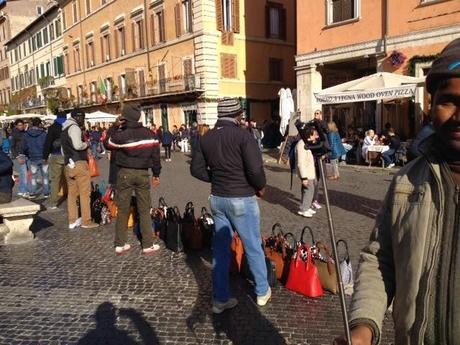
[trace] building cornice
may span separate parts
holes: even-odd
[[[296,70],[302,70],[316,64],[339,61],[343,61],[358,57],[380,55],[385,54],[384,47],[384,39],[378,39],[361,43],[323,50],[295,56],[296,64]],[[401,49],[405,47],[415,47],[440,43],[443,42],[448,42],[460,36],[460,25],[445,27],[429,30],[419,31],[404,35],[391,37],[387,38],[387,50],[394,50]]]

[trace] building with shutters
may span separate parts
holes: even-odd
[[[48,104],[53,99],[59,99],[63,101],[66,97],[63,48],[62,23],[59,7],[55,3],[45,10],[13,37],[5,43],[7,53],[10,63],[11,107],[20,111],[35,113],[47,113]]]
[[[296,68],[299,106],[305,118],[312,117],[315,109],[321,109],[321,105],[316,102],[314,94],[322,89],[380,71],[416,76],[426,75],[433,61],[447,43],[460,36],[460,1],[454,0],[311,0],[297,2],[297,45]],[[423,111],[428,113],[430,100],[423,88],[419,88],[414,99],[397,100],[329,105],[322,107],[326,116],[335,120],[343,130],[350,125],[362,129],[375,128],[379,131],[389,121],[404,138],[411,138],[422,125]],[[305,30],[304,23],[308,23],[309,30]]]
[[[278,92],[281,87],[293,87],[295,83],[294,63],[295,45],[294,15],[295,11],[294,0],[268,2],[264,0],[250,1],[243,0],[58,0],[62,10],[64,27],[64,56],[68,93],[74,104],[90,111],[101,110],[118,114],[122,104],[136,102],[142,107],[144,125],[153,123],[170,128],[174,125],[197,122],[213,125],[217,118],[217,101],[223,97],[239,97],[246,108],[248,116],[260,121],[277,114]]]
[[[48,0],[18,0],[14,1],[1,1],[0,4],[0,112],[7,111],[10,103],[11,95],[9,60],[5,43],[8,41],[38,16],[44,12],[48,4]]]

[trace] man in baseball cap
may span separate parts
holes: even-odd
[[[420,145],[421,156],[404,167],[394,178],[377,221],[368,246],[363,250],[350,309],[351,340],[353,344],[378,344],[382,336],[382,323],[388,307],[392,304],[395,330],[395,345],[410,344],[457,344],[460,338],[460,301],[456,296],[460,288],[460,39],[456,39],[446,46],[432,66],[426,80],[426,87],[432,97],[431,116],[435,132]],[[336,339],[336,344],[346,344],[345,338]]]

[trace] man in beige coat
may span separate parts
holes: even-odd
[[[431,116],[436,133],[427,139],[420,149],[421,156],[404,167],[395,177],[386,196],[383,208],[378,218],[368,246],[363,250],[350,309],[352,345],[380,344],[383,319],[389,305],[393,304],[393,312],[396,345],[422,344],[426,345],[445,344],[460,344],[460,300],[457,295],[460,290],[460,212],[459,198],[460,192],[460,38],[449,44],[433,64],[426,81],[427,90],[432,96]],[[336,339],[335,344],[346,344],[344,338]]]

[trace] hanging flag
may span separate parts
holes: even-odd
[[[102,102],[108,101],[107,100],[107,89],[104,81],[99,76],[99,94]]]

